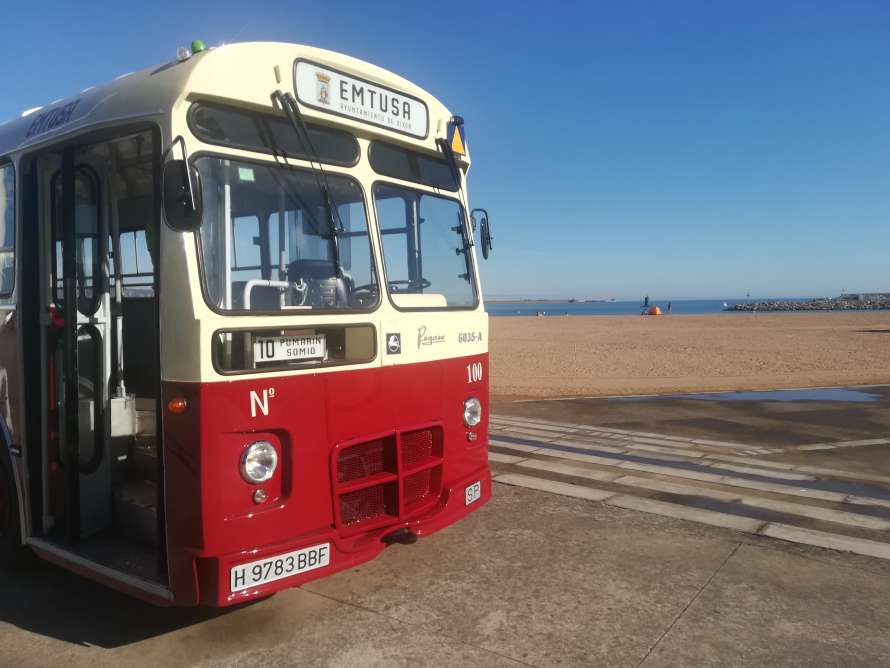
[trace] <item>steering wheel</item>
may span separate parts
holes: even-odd
[[[418,286],[422,289],[426,289],[431,286],[431,282],[424,278],[419,279],[421,280],[389,280],[388,282],[390,290],[394,293],[407,292],[407,290],[401,290],[395,289],[395,286],[402,285],[408,286],[409,288]]]
[[[377,298],[378,288],[377,284],[372,283],[351,287],[349,300],[352,302],[356,302],[359,307],[363,308],[373,305]]]

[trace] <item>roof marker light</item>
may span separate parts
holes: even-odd
[[[206,49],[205,43],[201,40],[193,40],[191,44],[191,50],[192,54],[196,54],[201,52]]]
[[[177,48],[176,56],[178,62],[183,62],[189,59],[192,55],[190,51],[185,47],[181,46]]]

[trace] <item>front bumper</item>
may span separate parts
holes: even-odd
[[[431,509],[416,517],[345,538],[335,530],[305,535],[291,541],[248,548],[237,552],[213,557],[196,558],[195,565],[201,603],[215,607],[224,607],[267,596],[356,566],[375,558],[386,546],[384,537],[406,527],[419,537],[431,534],[452,524],[484,505],[491,497],[491,479],[488,465],[443,490],[438,503]],[[233,567],[297,550],[321,543],[330,543],[330,562],[327,566],[232,593],[231,589],[230,572]],[[481,483],[481,497],[473,503],[466,505],[465,489],[477,481]]]

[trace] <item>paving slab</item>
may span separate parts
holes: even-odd
[[[601,501],[615,496],[615,492],[597,489],[584,486],[517,474],[502,474],[495,477],[496,482],[528,488],[586,500]]]
[[[497,513],[478,513],[454,529],[466,539],[475,538],[475,548],[442,558],[441,549],[430,548],[425,559],[401,549],[392,558],[367,565],[364,573],[379,584],[372,591],[361,586],[357,579],[337,576],[310,585],[311,590],[363,607],[382,611],[400,620],[421,620],[449,636],[463,638],[474,645],[538,666],[563,665],[636,665],[662,628],[678,613],[734,546],[731,536],[682,527],[679,535],[657,529],[670,520],[549,493],[496,485]]]
[[[886,665],[890,650],[890,636],[886,631],[890,626],[890,579],[857,569],[857,564],[833,557],[825,561],[811,558],[810,553],[797,554],[784,550],[765,549],[747,544],[741,546],[719,571],[657,645],[642,665],[647,668],[659,666],[869,666]]]

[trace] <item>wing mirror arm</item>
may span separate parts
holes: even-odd
[[[182,159],[171,159],[165,163],[163,173],[163,209],[167,223],[174,229],[181,232],[197,230],[201,225],[203,209],[200,174],[191,166],[184,138],[180,134],[172,142],[169,150],[171,154],[174,146],[179,145],[182,153]]]
[[[185,141],[182,135],[178,135],[172,143],[171,147],[177,143],[181,145],[183,168],[187,192],[189,199],[189,204],[192,211],[196,211],[196,203],[194,191],[194,187],[192,182],[191,171],[189,168],[189,163],[188,154]]]

